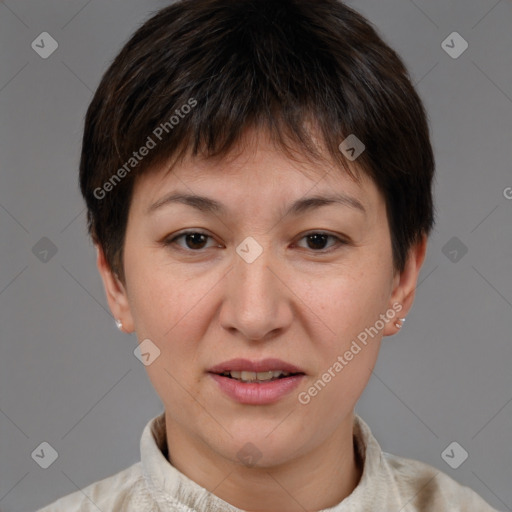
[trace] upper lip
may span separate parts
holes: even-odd
[[[238,358],[223,362],[212,367],[207,372],[219,374],[230,371],[248,371],[257,372],[276,371],[281,370],[288,373],[305,373],[302,369],[294,365],[281,360],[273,358],[269,358],[258,361],[253,361],[242,358]]]

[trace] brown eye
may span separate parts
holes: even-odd
[[[312,250],[315,252],[325,252],[329,250],[329,247],[325,247],[329,239],[335,240],[335,244],[332,244],[331,247],[338,245],[344,245],[347,243],[336,236],[332,235],[328,233],[320,232],[310,232],[301,238],[307,240],[307,248]]]
[[[327,242],[327,238],[328,240],[329,236],[324,234],[312,234],[314,235],[309,235],[306,237],[308,241],[309,247],[313,249],[324,249],[324,247]]]
[[[207,238],[209,238],[205,235],[200,233],[191,233],[193,234],[188,234],[184,235],[185,242],[188,248],[195,249],[202,249],[204,245]]]
[[[197,252],[205,248],[205,245],[208,239],[213,238],[208,235],[204,233],[196,231],[187,231],[189,232],[184,232],[164,242],[166,246],[177,244],[180,248],[194,252]],[[184,246],[181,244],[177,243],[177,241],[183,239],[185,244]]]

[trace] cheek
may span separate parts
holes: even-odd
[[[366,264],[359,266],[346,267],[337,271],[329,272],[322,278],[316,280],[314,285],[304,283],[302,288],[296,289],[304,304],[311,309],[330,336],[338,340],[337,347],[342,347],[347,338],[354,337],[362,330],[375,324],[380,314],[386,310],[390,294],[390,281],[386,271],[371,264]],[[300,277],[296,282],[300,283]]]
[[[304,391],[310,398],[312,405],[319,416],[330,417],[333,422],[339,421],[352,409],[361,395],[369,380],[378,356],[382,334],[380,323],[375,327],[381,315],[387,308],[386,287],[379,275],[360,275],[356,273],[349,277],[326,281],[323,290],[308,291],[308,304],[320,320],[315,331],[310,333],[318,371]]]
[[[318,286],[310,286],[303,289],[306,299],[304,301],[316,315],[319,320],[317,331],[309,334],[314,341],[319,363],[319,373],[318,378],[327,383],[321,393],[325,395],[325,401],[318,401],[318,407],[328,407],[329,402],[339,404],[338,411],[341,415],[346,405],[353,406],[366,386],[378,356],[383,325],[379,316],[387,310],[390,290],[387,268],[380,267],[375,263],[361,262],[355,265],[330,274],[330,279],[317,280]]]
[[[170,411],[183,408],[198,391],[196,386],[200,368],[192,372],[197,355],[198,342],[204,334],[205,326],[201,319],[208,319],[206,294],[210,286],[202,287],[203,282],[189,283],[178,273],[169,270],[148,272],[146,267],[134,265],[131,269],[131,297],[130,304],[135,324],[135,328],[139,342],[148,338],[157,346],[160,352],[156,361],[146,367],[147,374],[159,396]],[[182,384],[186,382],[186,393]],[[200,417],[200,411],[195,412]]]
[[[196,356],[198,340],[202,338],[212,315],[208,298],[219,278],[207,273],[200,277],[189,278],[181,271],[167,265],[163,266],[149,264],[150,258],[141,258],[131,260],[127,259],[127,277],[130,293],[130,307],[139,341],[149,338],[159,347],[162,357],[159,362],[174,373],[181,372],[183,365],[179,361],[188,361]]]
[[[130,308],[135,324],[135,329],[140,336],[149,337],[151,333],[157,338],[174,325],[182,315],[180,311],[186,307],[185,302],[189,300],[189,292],[183,284],[182,274],[171,266],[162,264],[158,259],[156,253],[152,249],[137,246],[134,242],[136,235],[128,232],[124,255],[126,280],[127,280]],[[182,292],[186,289],[187,293]]]

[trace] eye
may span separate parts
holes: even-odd
[[[328,252],[324,247],[327,240],[332,239],[338,243],[333,245],[345,245],[348,243],[336,236],[328,233],[322,232],[310,232],[303,236],[300,240],[307,239],[308,248],[312,249],[316,252]]]
[[[165,246],[170,246],[176,244],[180,247],[186,250],[189,250],[193,252],[198,252],[204,248],[206,241],[212,237],[203,232],[195,231],[186,231],[172,238],[167,239],[163,242]],[[176,242],[181,239],[183,239],[185,243],[185,247],[184,247]]]
[[[199,252],[204,249],[208,248],[206,244],[208,240],[213,238],[211,236],[203,232],[190,230],[179,234],[163,241],[163,245],[168,246],[177,245],[182,249],[189,252]],[[328,239],[332,239],[336,242],[332,245],[347,245],[347,242],[336,236],[325,232],[310,232],[303,236],[300,240],[306,239],[308,247],[306,248],[313,250],[313,252],[329,252],[325,249],[325,245]],[[178,243],[178,240],[182,240],[183,238],[185,246]]]

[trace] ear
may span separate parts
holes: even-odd
[[[419,241],[410,248],[403,272],[399,273],[397,272],[393,280],[393,289],[389,304],[389,308],[395,311],[399,303],[402,307],[394,319],[386,324],[383,335],[388,336],[395,334],[400,330],[395,324],[399,318],[405,318],[410,310],[414,300],[419,274],[425,258],[427,246],[427,238],[424,234]]]
[[[117,275],[111,269],[106,260],[103,249],[99,245],[95,245],[97,252],[97,266],[102,279],[109,307],[115,319],[119,319],[122,323],[121,331],[129,333],[134,332],[134,324],[125,287]]]

